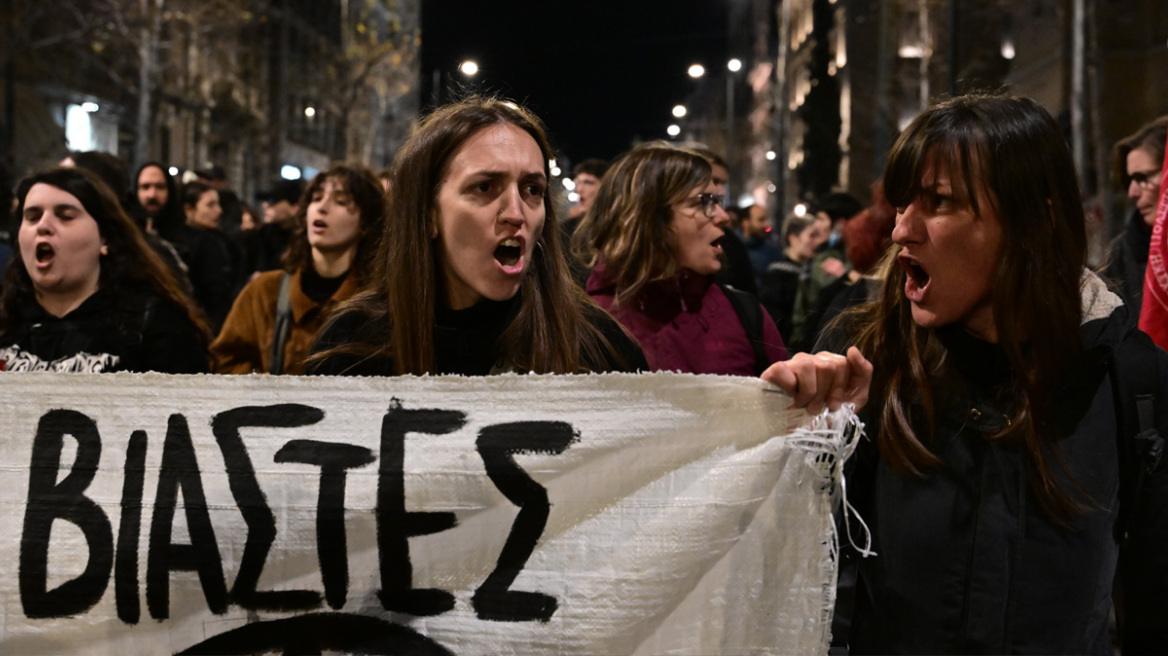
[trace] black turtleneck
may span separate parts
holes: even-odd
[[[435,374],[487,375],[497,365],[504,369],[508,364],[499,362],[498,338],[510,324],[518,312],[521,304],[521,294],[516,293],[510,300],[496,302],[484,299],[469,308],[458,310],[438,309],[435,316],[434,346],[435,350]]]

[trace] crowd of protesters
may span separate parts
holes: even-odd
[[[306,183],[283,181],[262,193],[263,212],[253,211],[226,187],[223,170],[212,166],[181,185],[166,163],[146,162],[130,177],[117,157],[80,152],[16,185],[13,245],[0,287],[0,364],[12,371],[361,375],[630,372],[669,371],[763,377],[812,412],[854,403],[872,435],[848,464],[850,495],[871,529],[871,549],[843,551],[836,644],[861,653],[1021,652],[1108,653],[1112,584],[1123,585],[1114,607],[1127,654],[1168,649],[1168,550],[1168,467],[1158,466],[1164,440],[1145,449],[1132,440],[1168,435],[1168,356],[1134,328],[1160,184],[1168,119],[1158,119],[1118,145],[1116,169],[1137,206],[1103,278],[1086,269],[1086,225],[1076,173],[1058,124],[1032,100],[970,94],[937,105],[918,116],[898,139],[868,205],[837,192],[801,207],[772,228],[777,212],[762,205],[726,207],[726,163],[707,149],[656,142],[638,145],[609,163],[590,159],[575,171],[582,201],[562,218],[550,185],[551,148],[543,122],[523,107],[495,98],[472,97],[437,109],[422,120],[388,169],[377,174],[360,164],[336,164]]]

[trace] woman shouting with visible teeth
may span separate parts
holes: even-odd
[[[548,189],[548,167],[553,155],[540,120],[522,107],[499,99],[474,97],[439,109],[424,119],[395,157],[385,233],[369,283],[323,327],[308,363],[309,373],[362,375],[443,374],[483,375],[502,372],[574,373],[592,371],[631,371],[647,367],[635,342],[574,283],[561,250],[558,221]]]
[[[924,111],[906,128],[890,152],[883,187],[895,209],[894,250],[879,300],[842,316],[828,340],[858,347],[873,363],[872,401],[864,418],[869,435],[846,468],[848,497],[872,533],[868,557],[844,550],[834,638],[855,653],[1115,653],[1108,620],[1117,573],[1124,593],[1114,598],[1125,653],[1168,653],[1168,462],[1159,462],[1168,425],[1168,357],[1135,328],[1135,315],[1087,268],[1086,220],[1073,161],[1059,124],[1033,100],[999,95],[957,97]]]
[[[752,295],[715,284],[713,277],[721,268],[723,228],[729,221],[709,163],[701,154],[660,141],[640,145],[619,158],[607,172],[591,208],[576,231],[575,248],[582,260],[593,269],[585,287],[596,301],[614,315],[641,343],[652,369],[695,373],[755,376],[788,355],[775,323]]]
[[[61,168],[35,174],[18,184],[19,248],[5,273],[0,304],[0,370],[102,373],[119,371],[177,373],[202,373],[208,370],[207,345],[211,331],[204,316],[181,290],[172,273],[146,241],[106,184],[83,169]]]

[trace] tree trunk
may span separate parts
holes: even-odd
[[[138,108],[136,120],[136,135],[132,166],[135,170],[149,158],[150,141],[153,133],[152,96],[161,27],[162,11],[164,0],[140,0],[143,17],[142,33],[139,44],[139,59]]]

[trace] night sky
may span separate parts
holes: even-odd
[[[691,63],[701,63],[709,70],[724,66],[727,59],[726,26],[728,9],[726,0],[605,0],[492,2],[485,0],[424,0],[422,12],[422,75],[423,107],[432,106],[434,70],[441,69],[444,89],[467,79],[456,68],[463,59],[474,59],[481,68],[474,82],[476,90],[497,93],[528,105],[548,124],[554,146],[574,162],[591,157],[611,158],[628,149],[636,139],[665,138],[672,107],[714,87],[708,72],[704,82],[691,79],[685,72]]]

